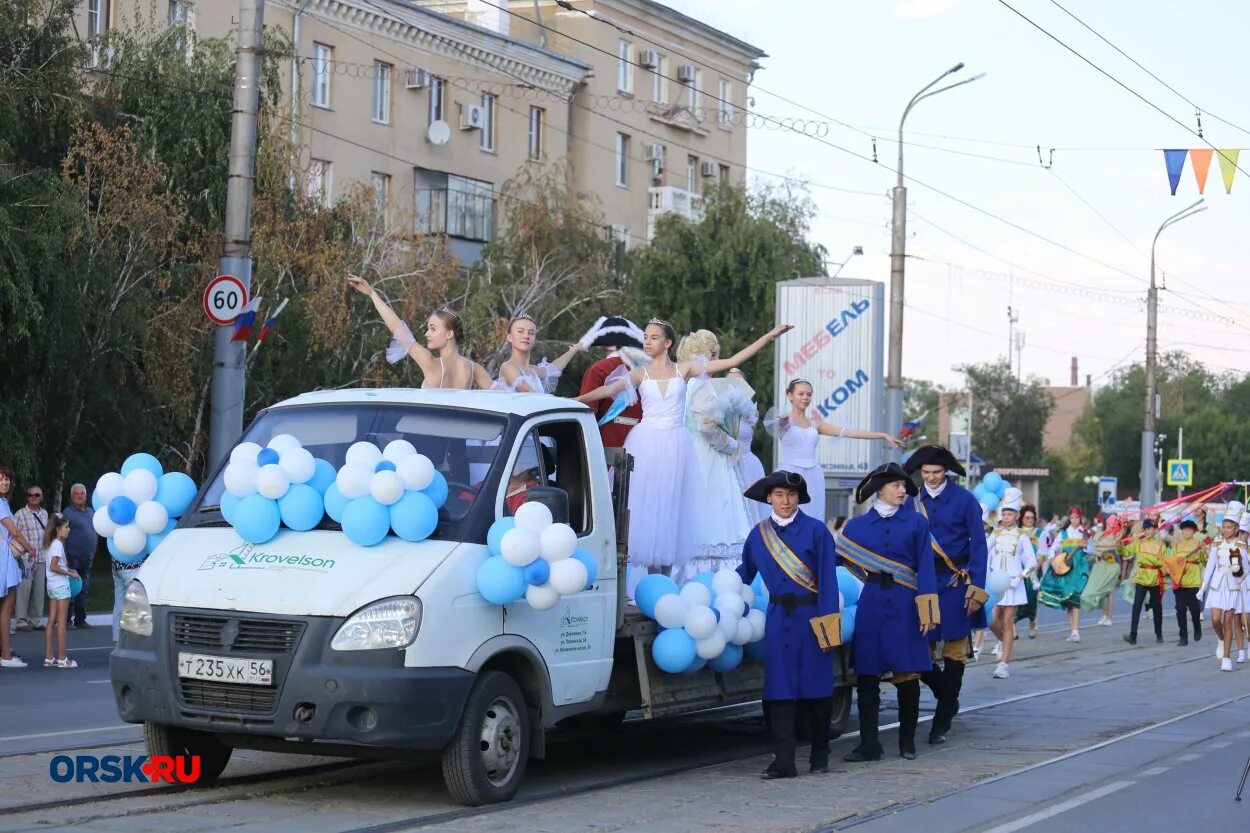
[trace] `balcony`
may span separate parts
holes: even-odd
[[[655,224],[659,217],[669,214],[675,214],[691,222],[699,222],[703,216],[704,199],[699,194],[679,188],[667,186],[649,188],[649,198],[647,224],[647,238],[649,242],[654,236]]]
[[[465,266],[473,265],[480,258],[485,245],[493,239],[495,197],[490,191],[441,187],[416,189],[416,218],[415,229],[420,232],[446,235],[448,247]]]

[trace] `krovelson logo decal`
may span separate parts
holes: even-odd
[[[197,570],[204,571],[220,569],[284,571],[291,570],[307,572],[327,572],[335,566],[335,560],[302,554],[270,553],[257,550],[253,544],[244,544],[228,552],[209,555]]]

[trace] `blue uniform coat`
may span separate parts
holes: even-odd
[[[925,672],[932,668],[928,641],[920,630],[920,617],[916,602],[917,595],[936,594],[934,565],[931,556],[928,525],[920,514],[902,507],[893,516],[884,518],[873,509],[848,521],[844,529],[844,535],[868,550],[912,568],[916,572],[918,593],[896,581],[889,590],[874,582],[865,583],[856,608],[853,662],[856,674],[879,676],[887,672]],[[856,572],[863,572],[843,555],[844,544],[839,540],[839,563]]]
[[[780,538],[816,577],[818,604],[798,606],[792,613],[787,613],[780,604],[769,603],[766,615],[764,700],[818,699],[832,696],[834,683],[834,651],[821,650],[811,623],[813,618],[840,613],[833,538],[823,523],[799,512],[792,523],[782,528],[768,518],[761,523],[774,526]],[[741,564],[737,569],[744,582],[749,583],[759,574],[772,597],[787,593],[806,596],[810,591],[790,578],[768,551],[758,525],[753,527],[744,544]],[[840,639],[840,627],[837,620],[828,620],[828,631]]]
[[[967,570],[972,586],[984,589],[987,575],[988,557],[981,506],[971,492],[949,479],[944,490],[934,499],[922,485],[920,496],[909,503],[919,514],[919,507],[914,505],[914,500],[923,501],[930,531],[957,567]],[[965,580],[952,584],[953,575],[941,557],[930,548],[937,579],[941,625],[930,633],[930,640],[956,640],[969,637],[973,630],[987,628],[987,620],[984,607],[971,617],[966,614],[965,601],[969,585]]]

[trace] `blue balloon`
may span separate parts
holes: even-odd
[[[291,484],[285,495],[277,501],[282,523],[289,528],[298,531],[307,531],[315,528],[322,520],[325,508],[322,496],[313,488],[306,484]]]
[[[279,452],[271,448],[263,448],[257,455],[256,463],[258,467],[262,467],[266,465],[274,464],[278,464],[280,460],[280,456]]]
[[[109,501],[107,512],[110,519],[119,526],[126,526],[134,521],[137,509],[135,502],[126,496],[118,496]]]
[[[841,638],[844,645],[852,643],[855,627],[855,621],[857,609],[857,605],[849,605],[842,611],[841,622]]]
[[[396,464],[388,460],[382,460],[377,463],[375,467],[375,473],[386,471],[396,471],[397,469]]]
[[[683,628],[665,629],[657,636],[652,646],[652,657],[656,665],[663,671],[674,674],[684,672],[696,658],[696,642]]]
[[[842,593],[844,604],[848,607],[854,606],[858,601],[862,592],[863,583],[857,578],[844,566],[838,566],[836,572],[839,592]]]
[[[232,493],[224,490],[219,500],[219,507],[223,518],[229,523],[233,525],[233,512],[237,507],[241,499]]]
[[[424,541],[432,535],[438,525],[438,511],[431,499],[421,492],[407,491],[400,500],[388,508],[390,526],[399,537],[407,541],[414,542]]]
[[[1003,483],[1003,478],[999,473],[992,471],[984,476],[982,483],[988,491],[998,495]]]
[[[523,568],[526,583],[529,585],[541,585],[547,582],[550,577],[550,563],[541,558],[539,558]]]
[[[488,548],[492,555],[501,555],[501,544],[504,534],[515,527],[515,519],[509,516],[501,518],[495,521],[488,530],[487,541]]]
[[[750,583],[755,595],[752,607],[763,612],[767,613],[768,601],[768,590],[762,579],[762,574],[757,573],[756,578]]]
[[[716,621],[718,625],[722,617],[721,611],[717,608],[713,607],[712,610]]]
[[[93,489],[91,496],[91,504],[94,509],[98,511],[103,509],[106,507],[106,503],[99,494],[98,491]]]
[[[171,518],[180,518],[189,508],[196,495],[198,489],[194,481],[187,474],[180,472],[171,472],[160,477],[158,483],[158,489],[155,500],[164,506]]]
[[[337,475],[337,471],[333,465],[323,459],[317,458],[315,461],[315,470],[313,476],[308,482],[309,485],[318,491],[318,493],[324,496],[331,485],[335,483]]]
[[[764,639],[757,641],[748,643],[744,648],[746,656],[755,661],[764,661],[766,654],[766,643]]]
[[[1000,502],[1000,497],[995,494],[990,494],[982,498],[980,502],[988,508],[991,512],[996,509]]]
[[[640,610],[649,618],[655,618],[655,604],[661,596],[679,593],[676,585],[670,577],[660,574],[649,574],[640,581],[635,590],[635,601]]]
[[[341,525],[344,511],[349,502],[347,498],[342,495],[335,483],[331,483],[324,495],[324,505],[326,513],[330,518]]]
[[[256,493],[241,499],[233,511],[231,524],[240,537],[249,543],[260,544],[271,540],[277,533],[281,524],[281,517],[277,502]]]
[[[998,603],[998,599],[996,598],[995,594],[988,590],[986,590],[988,597],[983,606],[983,610],[990,610]]]
[[[681,673],[694,674],[706,667],[707,661],[701,658],[696,656],[695,660]]]
[[[724,650],[719,656],[708,661],[708,667],[719,673],[725,673],[733,670],[741,664],[744,654],[744,650],[742,646],[730,643],[726,645]]]
[[[386,538],[391,528],[391,519],[388,508],[371,497],[361,497],[349,502],[342,516],[342,528],[348,539],[359,546],[370,547],[376,545]]]
[[[70,576],[69,581],[71,598],[76,598],[81,593],[83,586],[83,580],[79,577]]]
[[[586,567],[588,578],[583,591],[591,589],[597,578],[598,565],[594,557],[585,551],[579,548],[570,556],[579,561]]]
[[[697,574],[689,580],[698,582],[705,585],[712,593],[714,599],[718,595],[713,587],[713,581],[714,573],[711,571],[704,571]]]
[[[120,472],[123,477],[136,470],[143,469],[148,470],[158,479],[163,476],[164,470],[157,458],[150,454],[144,453],[136,453],[127,458],[121,467]]]
[[[122,560],[128,557],[121,554],[117,548],[113,538],[110,537],[105,539],[106,541],[106,547],[112,558],[122,563],[128,563],[130,562]]]
[[[445,477],[441,472],[435,471],[433,482],[422,491],[433,501],[436,508],[441,509],[445,504],[447,500],[449,492],[448,484]]]
[[[518,601],[525,596],[526,586],[523,569],[509,563],[500,556],[491,556],[479,567],[476,578],[477,590],[488,603],[499,605],[507,605]]]
[[[177,525],[177,520],[171,518],[164,529],[159,533],[148,535],[147,542],[144,552],[149,554],[154,552]]]

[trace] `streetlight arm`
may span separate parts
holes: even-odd
[[[983,78],[986,73],[980,73],[969,78],[934,90],[931,89],[941,82],[946,77],[962,69],[965,65],[961,62],[945,72],[916,93],[909,102],[900,119],[898,131],[898,147],[897,184],[899,188],[903,187],[903,131],[905,120],[914,106],[924,99]]]

